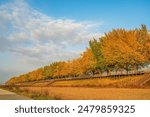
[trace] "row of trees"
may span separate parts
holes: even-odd
[[[138,69],[146,66],[149,65],[150,61],[150,35],[145,25],[141,25],[141,28],[132,30],[119,29],[115,30],[114,28],[111,32],[106,33],[103,37],[99,38],[99,40],[94,39],[89,42],[89,47],[85,50],[87,51],[83,52],[79,58],[69,61],[64,61],[51,63],[50,65],[44,67],[20,76],[11,78],[7,83],[9,84],[21,82],[38,80],[50,78],[58,78],[69,77],[69,76],[73,77],[85,75],[102,74],[106,71],[108,75],[112,72],[110,71],[115,71],[116,73],[119,71],[126,71],[128,74],[128,71],[133,70],[137,70],[138,72]]]

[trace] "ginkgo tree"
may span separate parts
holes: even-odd
[[[145,58],[144,57],[138,50],[138,45],[136,36],[136,32],[134,31],[126,31],[123,29],[120,29],[116,30],[112,30],[114,31],[107,33],[109,34],[105,34],[105,38],[102,43],[102,53],[104,57],[105,63],[105,65],[112,66],[113,66],[115,70],[120,69],[124,69],[128,72],[131,67],[141,64],[145,62]]]
[[[146,66],[150,64],[150,35],[145,25],[140,25],[142,26],[138,29],[129,30],[121,29],[113,29],[113,30],[109,32],[104,34],[104,36],[103,36],[96,40],[97,39],[93,39],[89,42],[89,46],[81,55],[81,56],[72,60],[66,61],[59,61],[51,63],[51,64],[30,72],[26,74],[21,75],[17,77],[12,78],[5,83],[9,84],[13,84],[23,82],[24,82],[47,79],[58,78],[73,77],[71,78],[78,77],[88,75],[93,75],[97,73],[101,75],[105,72],[107,72],[108,76],[111,72],[111,71],[115,71],[116,73],[119,71],[126,71],[127,75],[130,70],[135,71],[137,72],[139,68],[145,67]]]

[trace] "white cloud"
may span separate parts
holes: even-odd
[[[17,0],[13,2],[6,3],[0,6],[0,52],[6,51],[7,52],[14,53],[16,57],[20,58],[24,64],[32,64],[36,66],[37,67],[44,65],[42,64],[47,64],[52,61],[61,60],[65,60],[79,56],[79,54],[83,51],[82,46],[85,47],[88,43],[89,40],[93,37],[99,35],[98,33],[91,33],[92,31],[94,32],[95,28],[100,25],[98,24],[100,23],[90,22],[81,22],[70,19],[59,19],[53,18],[37,11],[33,9],[23,0]],[[72,49],[67,49],[70,48]]]

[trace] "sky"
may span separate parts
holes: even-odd
[[[150,26],[150,17],[149,13],[150,9],[150,0],[0,0],[0,84],[3,83],[12,77],[22,74],[43,66],[48,65],[52,62],[57,61],[69,60],[80,56],[80,55],[88,46],[88,42],[93,38],[97,39],[107,32],[113,29],[120,28],[130,29],[139,28],[141,24],[146,24],[149,30]]]

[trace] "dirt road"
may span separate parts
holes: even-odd
[[[28,97],[18,95],[12,92],[7,91],[2,89],[0,89],[0,100],[29,100],[29,98],[26,98]]]

